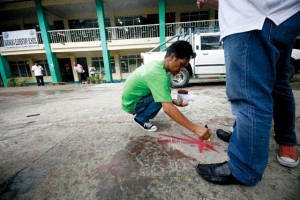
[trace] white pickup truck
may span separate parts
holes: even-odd
[[[200,79],[206,82],[217,81],[225,81],[226,77],[225,62],[223,46],[220,40],[220,32],[215,32],[211,33],[205,33],[189,34],[189,40],[195,53],[196,53],[196,57],[190,60],[190,65],[182,70],[181,72],[174,76],[171,75],[171,87],[176,88],[185,87],[188,83],[191,77],[195,78]],[[142,53],[141,56],[145,64],[153,60],[163,60],[166,52],[165,51],[159,52],[149,51],[151,52]],[[291,65],[290,64],[291,69],[290,80],[300,67],[300,50],[294,49],[292,54]]]
[[[224,53],[221,42],[219,41],[220,37],[220,33],[200,33],[198,34],[192,34],[189,38],[191,44],[193,49],[196,54],[195,58],[190,60],[190,65],[185,68],[181,70],[181,72],[174,76],[171,75],[171,86],[175,88],[183,87],[187,85],[191,77],[198,78],[205,80],[217,79],[225,81],[226,74],[225,70],[225,66]],[[141,56],[145,64],[153,60],[163,60],[166,52],[153,52],[149,51],[151,52],[142,53]]]

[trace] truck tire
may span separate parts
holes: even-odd
[[[185,68],[183,68],[179,73],[173,76],[174,75],[170,75],[171,85],[172,88],[179,88],[184,87],[188,84],[190,77],[190,75],[187,69]]]

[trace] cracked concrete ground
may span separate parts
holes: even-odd
[[[199,177],[194,168],[197,163],[206,163],[221,162],[228,159],[226,152],[228,145],[220,140],[213,134],[211,143],[218,152],[206,149],[200,153],[197,146],[187,142],[173,143],[161,142],[165,135],[183,138],[185,134],[195,138],[193,134],[172,121],[161,111],[153,121],[160,129],[154,133],[145,132],[133,123],[133,116],[122,111],[120,107],[120,100],[123,83],[113,83],[115,84],[46,86],[42,87],[33,86],[22,88],[0,88],[0,199],[131,199],[225,199],[246,199],[270,199],[274,200],[291,199],[300,199],[300,167],[293,169],[282,167],[276,160],[277,146],[273,139],[274,133],[272,129],[270,140],[270,148],[268,165],[262,180],[254,187],[239,186],[235,185],[227,186],[221,186],[208,183]],[[227,102],[224,83],[214,83],[206,84],[192,82],[187,88],[191,94],[197,95],[197,99],[187,107],[179,109],[190,119],[202,125],[207,124],[214,133],[219,128],[229,130],[234,117],[231,113],[230,104]],[[298,144],[300,140],[300,78],[293,82],[294,93],[296,102]],[[177,90],[173,89],[172,93],[174,98]],[[299,154],[300,150],[298,145],[297,149]]]

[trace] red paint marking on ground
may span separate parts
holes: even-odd
[[[177,140],[185,141],[189,142],[193,142],[192,141],[187,139],[174,136],[163,134],[159,134],[160,136],[167,137]]]
[[[194,145],[194,146],[198,144],[189,143],[191,142],[187,141],[183,141],[169,140],[158,140],[158,142],[167,143],[174,143],[187,144]]]
[[[192,140],[197,142],[198,140],[194,138],[193,137],[183,133],[181,133],[182,135],[186,137],[191,139]]]
[[[199,138],[198,147],[199,147],[199,151],[200,153],[204,151],[204,146],[203,139]]]
[[[214,146],[220,146],[222,145],[218,142],[216,142],[215,141]]]
[[[222,146],[218,143],[210,143],[207,141],[203,141],[203,139],[201,138],[197,139],[190,136],[186,134],[182,133],[180,134],[184,137],[186,138],[182,138],[165,134],[159,134],[160,137],[172,138],[170,139],[162,139],[158,140],[158,142],[167,143],[175,143],[188,144],[192,146],[193,146],[197,145],[200,153],[204,151],[205,150],[209,150],[213,151],[218,152],[212,145],[218,146]],[[189,139],[186,139],[187,138]]]

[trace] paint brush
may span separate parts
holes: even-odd
[[[206,141],[210,144],[211,139],[209,137]],[[209,129],[208,128],[207,124],[206,123],[205,128]]]

